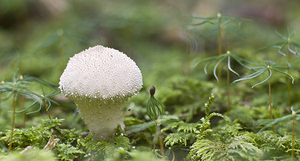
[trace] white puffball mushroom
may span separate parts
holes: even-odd
[[[122,52],[114,49],[98,45],[83,51],[71,57],[63,73],[60,78],[59,87],[63,94],[70,99],[74,101],[78,108],[83,119],[90,131],[95,133],[94,139],[106,138],[113,135],[114,130],[119,124],[123,126],[123,109],[124,103],[127,99],[129,97],[139,92],[143,85],[141,72],[135,62]]]

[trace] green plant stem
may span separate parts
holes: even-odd
[[[271,79],[270,77],[268,81],[269,93],[269,107],[270,113],[270,117],[273,121],[272,108],[272,103],[271,88]],[[274,125],[272,125],[272,130],[274,133]],[[270,70],[268,70],[268,74],[270,75]]]
[[[160,127],[160,123],[157,122],[160,120],[156,120],[156,130],[159,130],[158,139],[158,140],[160,147],[160,152],[163,159],[164,157],[164,147],[163,142],[162,135]]]
[[[293,118],[292,125],[292,144],[291,157],[291,161],[295,160],[294,159],[294,155],[295,141],[295,118]],[[290,94],[291,88],[291,79],[292,78],[288,77],[288,85],[287,89],[288,87],[287,93],[288,91],[288,106],[290,110],[291,107],[291,92]],[[290,60],[291,54],[289,50],[288,49],[287,58],[288,64],[290,64]],[[290,70],[288,65],[288,71],[286,72],[290,73]]]
[[[21,76],[22,70],[22,59],[20,59],[20,62],[19,67],[20,71],[18,72],[20,72],[20,76],[21,84],[23,84],[23,79],[24,79],[22,74]],[[23,127],[26,128],[26,112],[24,112],[26,111],[22,112],[23,118]],[[20,99],[21,103],[21,108],[25,109],[24,104],[24,97],[22,94],[20,97],[21,101]]]
[[[159,133],[159,137],[158,140],[159,138],[160,150],[161,154],[164,159],[164,149],[163,140],[161,134],[161,130]]]
[[[292,78],[288,77],[288,91],[287,89],[288,93],[288,107],[291,108],[291,96],[290,92],[291,86],[291,79]],[[289,69],[288,72],[289,74]]]
[[[50,120],[52,119],[49,111],[48,110],[48,106],[44,98],[43,100],[44,106],[48,116]]]
[[[230,112],[231,105],[230,94],[230,71],[228,67],[227,70],[227,112]]]
[[[223,51],[222,52],[222,48],[223,44],[222,46],[223,35],[222,22],[221,18],[219,18],[218,26],[219,30],[218,39],[218,56],[219,56],[221,55]],[[217,74],[219,79],[218,84],[219,88],[220,87],[221,75],[221,69],[219,66]]]
[[[223,33],[222,26],[222,22],[221,18],[219,18],[218,27],[219,31],[218,36],[218,55],[219,57],[222,53],[222,45]]]
[[[294,160],[294,156],[295,142],[295,134],[296,136],[295,127],[295,118],[293,118],[292,127],[292,145],[291,156],[291,160],[293,161]]]
[[[15,124],[15,118],[16,104],[16,92],[13,97],[13,111],[12,115],[11,128],[11,132],[9,144],[9,151],[10,153],[12,149],[13,139],[12,141],[13,137]]]
[[[291,88],[291,79],[292,78],[288,77],[288,85],[287,89],[288,87],[287,93],[288,91],[288,104],[290,110],[291,107],[291,96],[290,92]],[[287,54],[288,64],[290,63],[290,57],[291,55],[289,50]],[[288,65],[288,71],[286,72],[290,73],[290,70]]]
[[[175,161],[175,154],[173,150],[171,150],[172,154],[172,161]]]
[[[64,69],[64,47],[62,46],[63,42],[62,36],[63,36],[64,31],[62,30],[57,32],[60,32],[58,33],[59,35],[60,36],[58,46],[59,50],[58,54],[59,52],[59,64],[58,66],[59,70]]]
[[[26,115],[25,111],[22,113],[23,117],[23,128],[26,128]],[[24,96],[21,96],[21,105],[23,109],[25,109],[24,104]]]
[[[160,152],[163,159],[165,155],[164,154],[164,148],[162,136],[161,137],[162,133],[161,135],[160,122],[159,124],[157,119],[156,121],[156,125],[155,123],[156,127],[156,132],[155,132],[156,134],[158,130],[159,132],[158,137],[158,141],[160,148]],[[153,142],[153,149],[156,149],[156,145],[157,141]]]

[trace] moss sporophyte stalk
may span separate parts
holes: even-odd
[[[163,158],[164,156],[164,148],[162,135],[161,130],[161,121],[160,119],[161,117],[164,113],[164,107],[154,96],[156,90],[154,86],[151,86],[149,90],[150,96],[150,97],[147,104],[146,110],[147,114],[152,121],[155,121],[156,128],[156,133],[157,139],[159,143],[160,147],[160,152]],[[156,142],[157,142],[154,138],[154,142],[153,146],[155,150]]]
[[[243,22],[247,20],[247,19],[232,17],[224,15],[222,15],[219,11],[216,16],[212,17],[203,17],[193,16],[193,17],[196,21],[200,21],[193,24],[191,25],[196,26],[198,26],[206,24],[210,24],[214,26],[216,26],[218,35],[217,38],[217,43],[218,41],[217,48],[217,54],[219,57],[222,53],[223,55],[223,49],[225,30],[225,26],[231,23],[235,23],[239,25]],[[221,69],[220,67],[215,70],[217,70],[216,74],[219,79],[221,79]],[[218,85],[220,88],[220,81],[218,81]]]
[[[295,42],[294,37],[295,36],[294,32],[289,32],[288,30],[287,35],[279,34],[281,33],[276,32],[279,37],[280,37],[281,41],[278,42],[271,46],[278,49],[278,54],[282,55],[283,56],[287,56],[287,73],[290,73],[291,71],[291,56],[294,55],[300,55],[299,51],[298,53],[299,44]],[[289,108],[293,107],[292,106],[291,91],[291,85],[292,83],[290,77],[288,77],[287,80],[287,86],[288,104]]]
[[[252,88],[253,88],[268,81],[268,91],[269,103],[268,105],[270,114],[269,114],[271,119],[273,119],[272,98],[271,78],[273,74],[273,72],[276,72],[282,74],[287,77],[289,77],[292,81],[290,82],[294,83],[294,79],[293,76],[282,70],[285,69],[286,69],[286,67],[277,65],[272,61],[268,61],[270,60],[266,61],[265,60],[266,64],[262,64],[256,63],[256,67],[251,67],[251,70],[254,70],[255,72],[249,75],[239,79],[238,79],[233,82],[237,82],[246,80],[250,80],[260,76],[264,73],[267,73],[267,78],[266,78],[262,81],[252,86]],[[274,126],[273,124],[272,126],[272,130],[275,131]]]

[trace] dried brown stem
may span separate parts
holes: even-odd
[[[23,117],[23,127],[26,128],[26,112],[25,111],[22,113]],[[21,96],[21,105],[23,109],[25,108],[24,105],[24,96]]]
[[[292,160],[291,158],[292,161],[294,160],[295,153],[294,155],[295,145],[295,137],[296,133],[295,128],[295,118],[293,118],[292,127],[292,145],[291,156]]]
[[[290,110],[291,107],[291,96],[290,92],[291,88],[291,79],[292,78],[288,77],[288,88],[287,86],[288,90],[287,89],[288,93],[288,104]],[[290,62],[290,58],[291,54],[289,50],[287,55],[288,63],[289,64]],[[290,70],[288,65],[288,67],[288,71],[286,72],[290,73]]]
[[[227,70],[227,112],[230,112],[231,105],[230,94],[230,72],[228,67]]]
[[[44,106],[48,116],[50,120],[52,119],[49,111],[48,110],[48,105],[45,99],[43,99]]]
[[[223,39],[223,35],[222,22],[221,18],[219,18],[218,29],[219,27],[218,42],[218,56],[219,56],[223,53],[222,48],[223,44],[222,43]],[[219,88],[220,87],[221,77],[221,67],[219,67],[218,70],[217,75],[219,79],[218,84]]]
[[[160,131],[159,133],[159,137],[160,151],[163,158],[164,158],[164,147],[162,138],[161,133]]]
[[[272,102],[271,87],[271,79],[270,77],[268,81],[269,93],[269,107],[270,113],[270,117],[273,121],[272,107]],[[274,133],[274,125],[272,125],[272,130]],[[270,69],[268,69],[268,73],[270,76]]]

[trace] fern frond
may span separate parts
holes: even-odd
[[[216,113],[211,113],[206,117],[201,118],[201,123],[186,123],[182,121],[178,122],[179,121],[173,122],[168,124],[167,127],[163,128],[162,131],[165,131],[169,130],[176,129],[176,131],[177,132],[171,133],[165,138],[165,145],[168,146],[172,146],[176,144],[180,144],[186,146],[189,144],[187,143],[193,143],[196,139],[200,139],[202,138],[212,131],[210,128],[210,118],[214,116],[219,116],[224,117],[220,114]]]
[[[168,146],[172,146],[176,144],[178,144],[182,145],[187,146],[189,141],[191,142],[196,139],[196,134],[192,133],[186,134],[188,133],[181,132],[177,132],[179,133],[172,133],[168,135],[165,139],[165,145]]]
[[[229,138],[224,142],[220,141],[216,141],[208,139],[199,139],[191,146],[191,150],[188,156],[190,160],[201,160],[205,161],[216,160],[259,160],[260,155],[262,154],[260,149],[259,148],[255,146],[253,138],[246,133],[241,135],[240,135]]]
[[[264,131],[256,134],[257,136],[255,139],[255,140],[260,147],[264,149],[269,149],[270,147],[275,150],[283,152],[288,152],[288,151],[293,148],[291,147],[292,137],[289,135],[281,136],[271,131]],[[298,149],[300,149],[300,142],[297,138],[295,141],[295,153],[298,155],[300,155],[300,154],[299,150],[298,150],[298,153],[297,150]]]
[[[222,151],[222,145],[219,144],[207,139],[199,139],[201,140],[197,140],[191,147],[191,150],[189,154],[188,158],[192,160],[202,160],[206,161],[212,160],[212,159],[216,154],[218,151]]]
[[[200,126],[201,128],[201,124],[197,123],[181,123],[178,128],[177,131],[187,133],[196,133],[199,129]]]
[[[179,128],[177,127],[181,124],[179,123],[183,123],[183,121],[175,121],[177,122],[172,122],[167,124],[167,126],[161,129],[161,132],[165,132],[169,130],[171,130],[174,129],[172,130]]]

